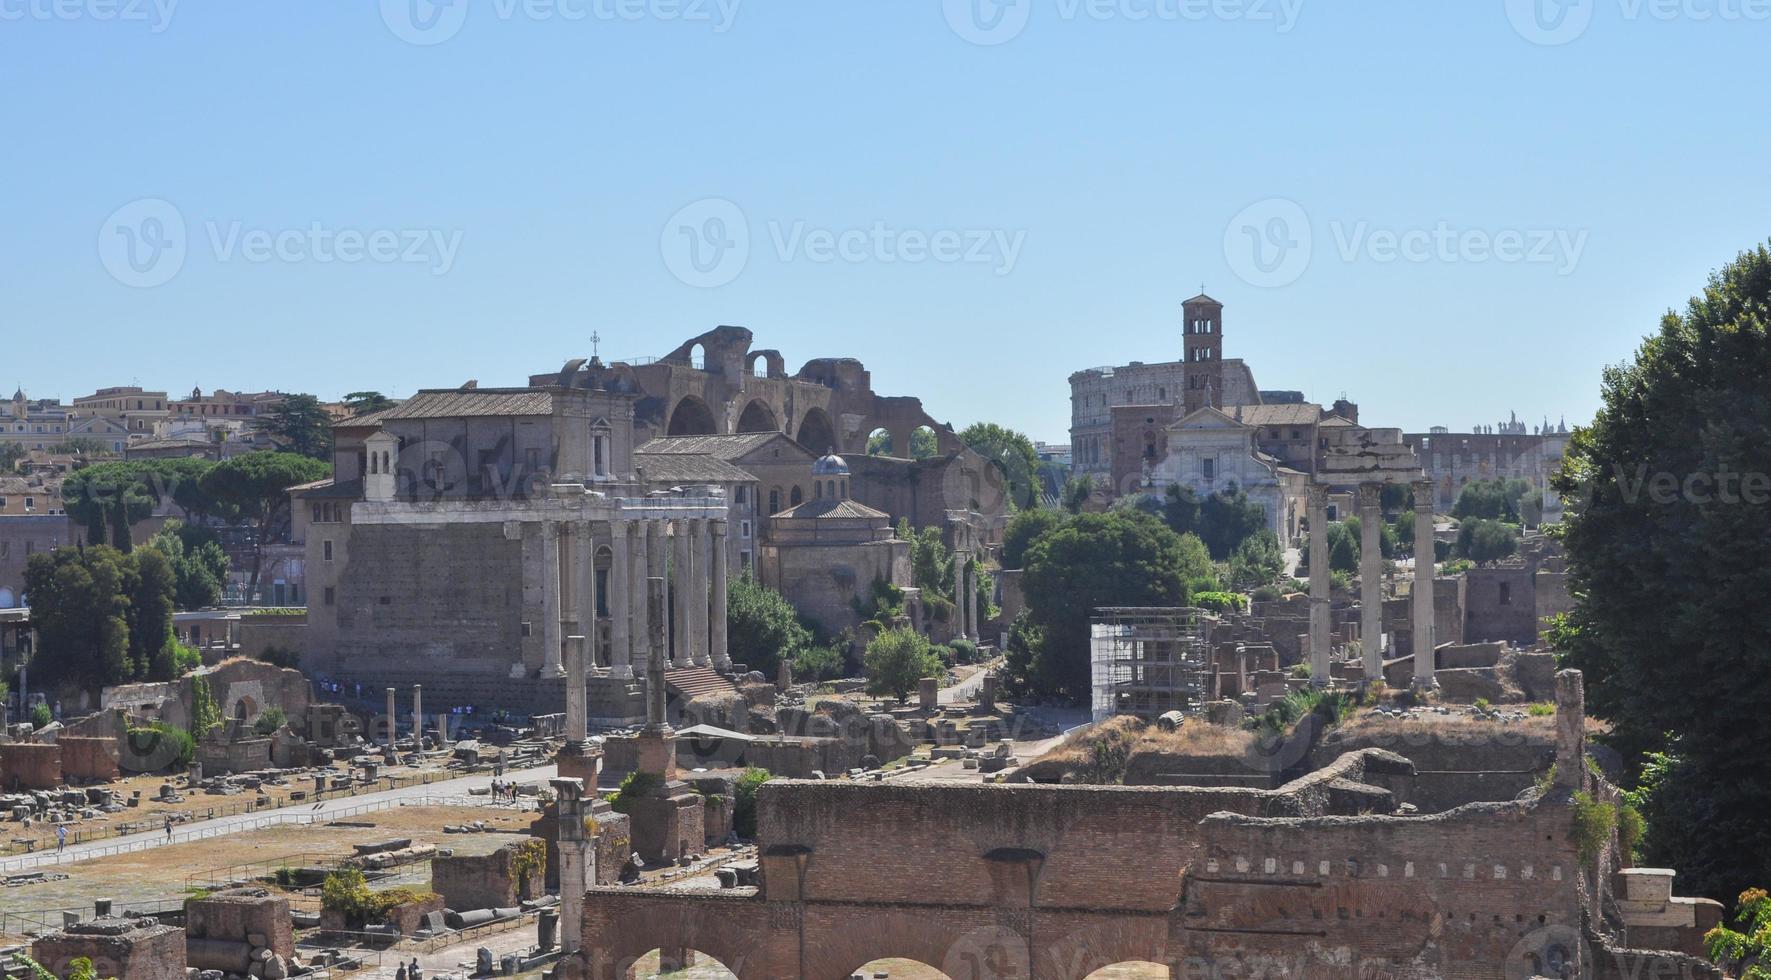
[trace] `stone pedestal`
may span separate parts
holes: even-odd
[[[918,682],[919,706],[924,712],[935,712],[939,710],[938,697],[938,678],[921,678]]]
[[[676,778],[675,736],[669,727],[657,731],[649,730],[643,731],[636,736],[637,770],[659,776],[667,781]]]
[[[705,846],[705,817],[703,797],[685,783],[672,780],[658,787],[656,791],[633,802],[630,812],[633,849],[649,864],[670,863],[685,855],[702,853]]]

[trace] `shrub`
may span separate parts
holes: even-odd
[[[1193,605],[1220,613],[1243,611],[1246,607],[1246,599],[1241,595],[1233,592],[1213,591],[1204,591],[1193,594]]]
[[[1270,602],[1275,601],[1281,597],[1281,590],[1275,585],[1262,585],[1254,590],[1252,594],[1253,601],[1262,602]]]
[[[618,789],[609,799],[611,806],[617,813],[630,814],[634,801],[647,795],[661,785],[662,780],[655,774],[636,770],[624,777]]]
[[[301,658],[299,652],[277,645],[268,645],[256,659],[277,667],[288,669],[299,669]]]
[[[546,839],[533,838],[523,842],[517,846],[510,865],[510,875],[512,882],[521,885],[535,872],[545,870],[548,852]]]
[[[1643,837],[1645,830],[1645,821],[1642,814],[1635,806],[1625,803],[1619,807],[1617,815],[1617,830],[1620,847],[1624,855],[1633,859],[1637,846]]]
[[[802,649],[793,661],[793,670],[796,681],[825,681],[838,679],[844,675],[845,658],[841,650],[834,646],[812,646]]]
[[[1591,862],[1596,859],[1610,839],[1617,826],[1618,812],[1612,805],[1596,800],[1587,792],[1580,791],[1573,794],[1574,810],[1571,837],[1577,843],[1583,861]]]
[[[47,703],[36,703],[31,710],[31,722],[35,728],[42,729],[53,722],[53,714]]]
[[[1479,711],[1486,712],[1491,708],[1491,702],[1485,697],[1479,697],[1475,699],[1473,706]]]
[[[257,733],[267,735],[274,732],[285,724],[287,720],[285,712],[279,706],[272,706],[261,713],[254,723],[254,728]]]
[[[921,678],[940,675],[944,667],[931,650],[927,638],[907,627],[889,630],[874,638],[865,651],[864,662],[868,693],[875,696],[893,695],[900,703],[906,700]]]
[[[413,903],[432,900],[436,894],[407,887],[397,887],[381,892],[371,892],[362,871],[354,868],[344,868],[326,874],[321,887],[323,909],[341,914],[351,925],[363,925],[382,921],[394,908]]]
[[[1549,717],[1556,715],[1556,709],[1554,703],[1544,702],[1530,704],[1527,710],[1529,716],[1534,717]]]
[[[757,768],[748,768],[735,782],[735,791],[733,809],[733,829],[741,838],[754,839],[757,834],[757,809],[756,798],[759,787],[773,777],[769,771]]]
[[[1771,962],[1771,896],[1763,889],[1753,888],[1740,894],[1734,922],[1740,930],[1718,925],[1704,936],[1705,948],[1710,958],[1730,973],[1746,980],[1766,980],[1771,974],[1767,967]]]
[[[188,767],[194,757],[196,744],[189,731],[160,721],[155,721],[145,728],[129,728],[127,734],[131,756],[125,761],[134,761],[142,759],[165,760],[161,768],[182,769]]]
[[[979,657],[977,644],[967,639],[958,638],[951,641],[948,645],[951,652],[952,662],[959,664],[972,664],[977,662]]]
[[[86,957],[79,957],[72,960],[69,964],[68,980],[97,980],[97,972],[93,961]]]

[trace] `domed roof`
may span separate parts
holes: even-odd
[[[832,450],[828,453],[814,462],[813,467],[813,476],[848,476],[850,472],[848,465],[844,459]]]

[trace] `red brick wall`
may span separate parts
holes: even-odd
[[[61,750],[61,762],[64,779],[68,781],[108,781],[120,778],[120,747],[116,738],[82,737],[63,735],[57,740]]]
[[[0,745],[0,784],[7,788],[36,789],[52,789],[62,784],[62,750],[58,744],[15,743]]]

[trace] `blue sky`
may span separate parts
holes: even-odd
[[[790,362],[841,354],[865,360],[881,392],[919,395],[937,419],[1002,421],[1051,442],[1068,438],[1068,374],[1082,367],[1179,356],[1179,302],[1204,288],[1226,304],[1227,355],[1249,360],[1261,385],[1360,401],[1367,424],[1464,428],[1507,415],[1590,417],[1603,365],[1619,361],[1716,267],[1771,234],[1767,131],[1756,103],[1771,24],[1765,0],[1481,0],[1338,3],[1308,0],[654,0],[355,0],[347,3],[136,0],[0,0],[0,165],[0,382],[67,399],[102,385],[408,393],[425,386],[512,384],[588,352],[594,331],[606,356],[658,355],[714,324],[744,324]]]

